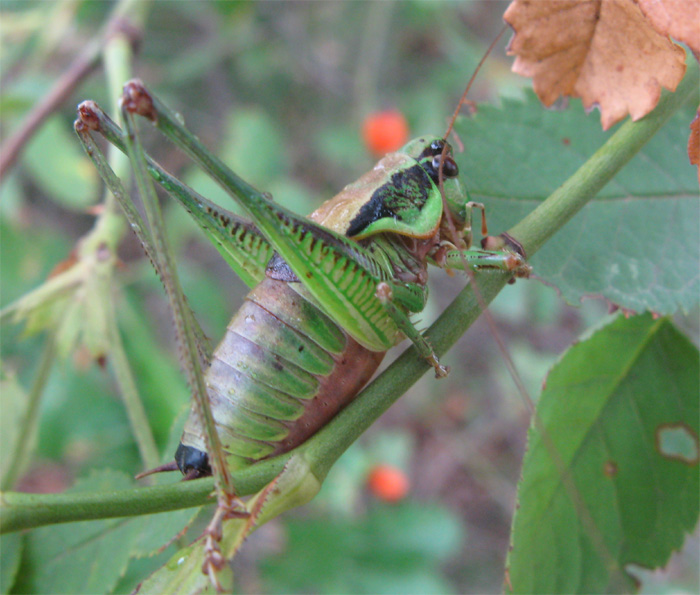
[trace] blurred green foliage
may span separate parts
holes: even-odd
[[[413,134],[442,133],[469,76],[499,28],[506,2],[185,2],[153,2],[133,71],[185,117],[189,128],[247,180],[298,212],[306,213],[372,166],[373,159],[363,147],[360,132],[363,117],[372,110],[394,107],[405,113]],[[453,373],[442,383],[425,377],[336,465],[315,502],[254,534],[235,568],[240,592],[410,592],[494,592],[502,589],[504,561],[528,418],[486,325],[480,322],[447,358]],[[70,130],[76,104],[87,97],[109,106],[104,79],[98,68],[42,127],[0,186],[0,306],[5,306],[40,284],[89,229],[93,219],[85,208],[100,201],[97,177]],[[37,445],[30,469],[17,489],[58,492],[98,468],[135,474],[142,466],[114,380],[106,368],[78,354],[55,365],[42,397]],[[55,1],[48,19],[46,2],[2,2],[0,123],[4,139],[13,132],[99,30],[113,6],[103,1]],[[166,446],[175,417],[190,401],[172,346],[172,331],[161,287],[133,237],[124,237],[115,290],[121,333],[154,434],[166,460],[172,457],[172,445]],[[491,309],[531,394],[536,394],[548,367],[582,330],[602,317],[606,307],[589,300],[578,310],[563,305],[554,290],[535,283],[519,283],[502,293]],[[183,211],[167,203],[168,230],[177,252],[185,291],[205,330],[216,343],[245,292]],[[42,336],[23,337],[20,325],[2,325],[2,363],[28,391],[43,347]],[[404,469],[413,483],[409,500],[394,508],[368,497],[363,482],[373,463],[390,462]],[[510,74],[502,43],[488,59],[470,94],[473,101],[520,95],[524,81]],[[223,206],[233,208],[230,200],[177,152],[157,140],[148,149],[168,169]],[[422,323],[427,326],[465,281],[436,273]],[[117,569],[108,588],[126,593],[163,559],[132,560],[119,584]],[[693,565],[682,565],[670,581],[681,588],[692,582]],[[483,150],[462,137],[467,153]],[[512,172],[500,172],[496,156],[490,165],[505,178]],[[17,551],[3,536],[3,552]]]

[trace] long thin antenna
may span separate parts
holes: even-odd
[[[495,47],[504,33],[509,28],[505,24],[501,29],[488,48],[479,62],[467,84],[465,89],[450,120],[447,130],[443,138],[447,140],[453,128],[455,122],[466,100],[466,98],[475,79],[484,63]]]
[[[512,358],[482,295],[478,287],[475,274],[466,265],[466,261],[463,256],[465,273],[469,277],[476,299],[479,304],[496,343],[518,392],[533,421],[533,425],[539,434],[552,460],[560,475],[563,486],[581,518],[582,526],[602,560],[609,565],[614,563],[614,558],[603,539],[590,511],[582,499],[571,474],[558,452],[548,432],[538,414],[535,405],[526,388],[516,368]],[[447,141],[472,85],[483,64],[506,30],[508,25],[504,25],[490,45],[471,76],[451,118],[446,132],[443,138]],[[438,172],[438,184],[443,202],[443,207],[448,229],[453,241],[457,239],[457,233],[445,197],[443,181],[443,166],[449,144],[445,142],[441,156]],[[487,235],[485,218],[482,218],[482,235]],[[486,215],[482,212],[482,217]]]
[[[465,260],[464,269],[473,286],[475,296],[483,312],[492,333],[501,352],[518,391],[532,416],[536,413],[534,404],[526,389],[502,338],[475,281],[474,273],[466,265]],[[504,25],[498,34],[491,43],[482,57],[468,82],[464,91],[451,118],[444,138],[446,142],[451,132],[472,85],[482,66],[506,30],[508,25]],[[438,171],[438,182],[443,201],[443,206],[450,234],[455,242],[458,235],[445,198],[443,183],[443,165],[448,146],[445,141]],[[484,211],[482,211],[482,235],[486,235],[487,231]]]

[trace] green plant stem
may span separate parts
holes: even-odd
[[[691,65],[685,78],[674,95],[665,93],[657,109],[639,122],[624,124],[569,180],[534,211],[510,231],[527,249],[529,256],[533,254],[605,185],[654,134],[680,106],[697,93],[699,77],[697,65]],[[3,493],[0,514],[0,534],[53,523],[154,513],[200,505],[208,502],[214,485],[211,478],[170,485],[99,493],[35,494]],[[413,348],[409,348],[321,431],[299,448],[309,462],[315,474],[322,479],[339,456],[397,399],[428,370],[428,366],[417,354]],[[481,306],[470,284],[463,290],[430,328],[427,334],[439,356],[450,348],[481,313]],[[247,495],[259,490],[279,473],[290,455],[286,454],[234,473],[233,478],[239,495]],[[495,273],[478,274],[479,291],[484,302],[489,303],[506,283],[509,277]]]
[[[577,172],[533,211],[514,227],[510,233],[521,241],[528,256],[532,256],[545,243],[612,179],[621,168],[640,150],[683,104],[693,97],[697,104],[700,78],[698,63],[690,57],[686,74],[675,93],[666,93],[655,110],[637,122],[627,121],[620,128],[598,151],[581,166]]]
[[[105,46],[102,56],[110,102],[110,112],[119,122],[119,107],[118,98],[120,97],[123,81],[128,80],[133,76],[131,65],[133,57],[133,50],[127,39],[122,35],[114,35]],[[108,154],[110,167],[127,187],[131,177],[128,156],[110,146]],[[121,215],[119,208],[112,193],[105,189],[104,209]],[[141,20],[145,19],[145,15],[141,15]]]
[[[213,489],[213,480],[207,479],[202,481],[182,482],[174,486],[145,487],[132,490],[117,490],[85,493],[69,492],[58,494],[36,494],[12,492],[3,493],[1,497],[3,509],[1,528],[3,533],[60,522],[67,522],[115,517],[124,517],[136,514],[146,514],[196,506],[206,503]]]
[[[691,96],[697,95],[699,76],[697,63],[691,61],[686,75],[675,93],[666,93],[654,112],[637,122],[628,121],[572,176],[537,208],[508,232],[524,246],[528,256],[532,256],[540,247],[568,222],[570,218],[594,197]],[[318,476],[323,478],[338,457],[401,395],[423,375],[429,367],[411,347],[403,353],[389,368],[365,389],[357,399],[337,415],[324,429],[302,446]],[[480,296],[476,295],[471,284],[462,291],[429,329],[427,334],[437,354],[441,356],[454,344],[482,312],[482,302],[489,304],[509,280],[507,276],[491,272],[476,276]]]
[[[110,353],[110,361],[119,389],[135,440],[137,444],[141,458],[146,468],[155,468],[159,463],[160,457],[145,408],[140,398],[118,328],[116,317],[113,307],[113,303],[109,303],[110,309],[108,316],[110,341],[111,348]]]
[[[21,422],[21,426],[18,433],[19,443],[12,448],[16,455],[5,475],[0,489],[5,490],[12,487],[20,477],[34,451],[35,440],[39,422],[39,407],[43,393],[51,371],[56,353],[56,340],[55,331],[50,333],[46,340],[37,371],[34,376],[34,380],[29,395],[28,393],[26,412]]]

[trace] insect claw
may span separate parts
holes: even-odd
[[[217,523],[216,525],[210,528],[208,537],[212,540],[217,543],[221,540],[223,535],[223,531],[221,523]],[[211,549],[218,549],[218,545],[217,547]]]
[[[435,372],[435,377],[438,379],[446,377],[449,374],[450,368],[441,364],[434,353],[427,358],[430,365],[434,368]]]
[[[444,377],[448,376],[449,372],[450,372],[450,368],[441,364],[438,364],[435,368],[435,375],[436,379],[444,378]]]
[[[219,593],[223,590],[216,574],[223,569],[226,563],[226,559],[222,553],[219,544],[223,536],[223,529],[222,522],[227,516],[230,511],[223,507],[220,503],[211,521],[205,530],[204,560],[202,566],[202,573],[208,575],[212,584]]]
[[[208,553],[202,565],[202,573],[208,576],[212,585],[217,592],[223,592],[224,590],[218,578],[217,573],[222,570],[225,564],[225,560],[219,551],[213,551]]]
[[[482,240],[481,244],[483,249],[497,251],[506,249],[520,256],[524,262],[527,257],[524,247],[521,243],[508,233],[505,232],[497,236],[485,236]]]
[[[224,567],[225,560],[219,551],[214,550],[207,553],[207,556],[204,561],[202,567],[202,572],[209,575],[215,583],[215,586],[220,590],[219,582],[215,574]]]
[[[249,511],[236,508],[237,509],[232,509],[227,512],[224,519],[247,519],[252,515]]]

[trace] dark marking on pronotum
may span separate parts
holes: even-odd
[[[356,236],[372,223],[384,218],[402,219],[402,213],[410,211],[420,211],[427,201],[431,184],[426,170],[421,165],[417,164],[401,170],[392,175],[391,179],[374,191],[369,201],[365,203],[350,223],[346,235],[350,237]]]

